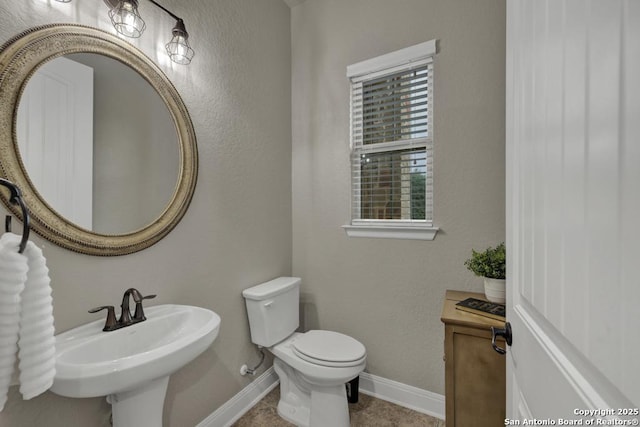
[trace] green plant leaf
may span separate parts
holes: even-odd
[[[490,247],[483,252],[479,252],[472,249],[472,255],[464,264],[470,271],[479,276],[497,279],[506,279],[506,250],[504,242],[494,248]]]

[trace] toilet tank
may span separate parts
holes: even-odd
[[[301,279],[296,277],[280,277],[270,281],[245,289],[242,294],[245,299],[249,322],[252,342],[261,346],[270,347],[288,337],[299,327],[299,290]]]

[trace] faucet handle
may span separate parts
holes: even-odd
[[[146,318],[144,314],[142,303],[143,300],[148,299],[152,299],[156,297],[158,295],[154,294],[150,294],[150,295],[143,296],[138,300],[133,299],[136,303],[135,312],[133,318],[134,321],[141,321],[146,320]]]
[[[106,306],[102,306],[93,308],[87,311],[90,313],[96,313],[102,310],[107,309],[107,317],[103,331],[110,331],[116,329],[117,323],[115,315],[114,306],[110,305]]]
[[[130,291],[131,295],[132,296],[135,303],[139,303],[143,300],[146,299],[150,299],[156,297],[156,295],[155,294],[144,296],[136,289],[135,288],[131,288],[127,291]]]

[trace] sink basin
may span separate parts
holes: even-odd
[[[51,391],[62,396],[83,398],[88,397],[107,396],[114,407],[114,425],[128,425],[128,422],[117,422],[115,403],[127,401],[133,396],[135,405],[147,403],[135,402],[139,395],[145,396],[150,389],[159,389],[153,392],[161,394],[160,409],[160,419],[169,375],[190,362],[207,349],[218,335],[221,318],[211,310],[198,307],[182,305],[160,305],[144,308],[147,320],[115,331],[103,332],[104,318],[56,335],[56,374]],[[121,414],[122,419],[128,418],[128,414]],[[157,400],[157,396],[149,399]]]

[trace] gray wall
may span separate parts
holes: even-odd
[[[305,328],[321,327],[351,334],[368,346],[368,372],[439,393],[444,393],[443,339],[440,310],[446,288],[481,290],[481,280],[473,277],[462,265],[473,247],[479,248],[504,240],[504,73],[505,31],[504,0],[308,0],[290,10],[279,0],[195,0],[188,3],[170,0],[162,3],[184,18],[197,56],[188,67],[168,64],[160,51],[174,22],[142,1],[141,9],[147,22],[146,34],[134,43],[161,66],[178,89],[190,111],[198,138],[200,167],[195,197],[183,221],[164,240],[142,252],[112,259],[78,255],[34,237],[44,251],[51,269],[57,332],[94,319],[85,309],[107,303],[118,304],[123,290],[131,285],[160,296],[153,303],[187,303],[211,308],[222,316],[222,331],[213,346],[189,366],[172,376],[165,406],[166,426],[194,426],[251,381],[238,374],[240,364],[257,360],[250,340],[241,290],[260,281],[292,272],[303,277],[303,311]],[[344,74],[349,64],[434,38],[441,40],[435,64],[435,222],[442,230],[433,242],[347,238],[340,226],[349,221],[348,82]],[[15,386],[0,419],[0,426],[108,426],[109,406],[101,399],[64,399],[50,393],[23,403]],[[105,7],[90,0],[75,0],[68,5],[53,2],[6,0],[0,3],[0,37],[2,41],[32,26],[56,22],[73,22],[110,30]]]
[[[152,86],[131,68],[116,60],[101,55],[84,53],[68,56],[94,69],[94,141],[93,164],[93,230],[105,234],[118,234],[140,229],[154,221],[164,210],[174,194],[179,172],[180,156],[175,125],[168,109]],[[119,200],[118,209],[114,209],[113,200]]]
[[[291,209],[290,10],[281,0],[166,0],[161,3],[184,18],[196,55],[191,66],[171,65],[161,51],[169,38],[174,21],[147,2],[141,2],[140,9],[147,23],[147,30],[141,38],[132,42],[160,65],[177,88],[190,112],[198,139],[200,169],[194,198],[183,220],[166,238],[150,248],[132,255],[106,258],[81,255],[60,248],[34,235],[33,240],[42,248],[47,259],[52,281],[56,332],[60,332],[101,316],[88,314],[86,309],[105,304],[118,305],[124,289],[134,285],[143,292],[159,294],[152,304],[181,303],[208,307],[222,316],[220,334],[212,347],[192,363],[172,376],[165,405],[165,427],[194,426],[248,384],[251,379],[239,376],[240,364],[256,362],[257,356],[251,344],[241,290],[262,281],[291,273]],[[104,399],[65,399],[49,393],[26,402],[22,400],[16,387],[12,387],[9,400],[0,416],[1,427],[34,426],[108,426],[110,409]],[[0,4],[0,43],[33,26],[59,22],[79,23],[111,31],[106,6],[99,0],[75,0],[67,4],[48,1],[3,0]]]
[[[367,372],[438,393],[444,393],[443,332],[440,315],[445,289],[482,290],[482,282],[462,266],[472,250],[505,240],[504,192],[505,0],[308,0],[292,9],[293,273],[302,277],[306,327],[332,329],[347,333],[362,341],[368,349]],[[349,85],[345,74],[347,65],[431,39],[439,39],[439,51],[435,59],[434,118],[435,146],[435,224],[442,228],[434,241],[348,238],[340,226],[349,222]]]

